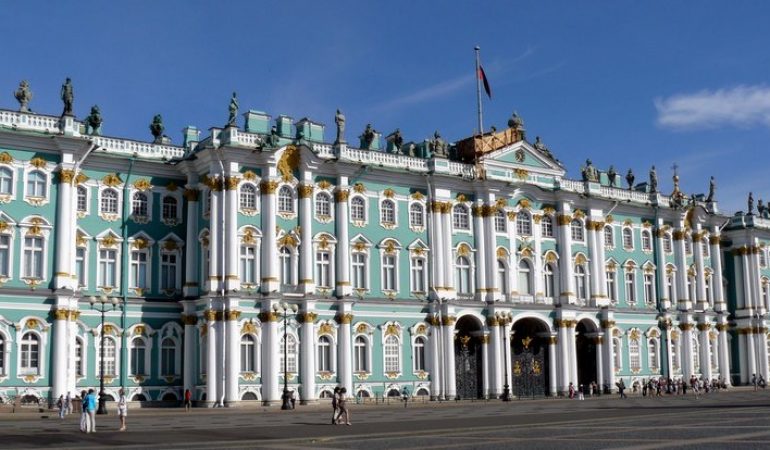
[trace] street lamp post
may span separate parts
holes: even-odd
[[[505,346],[509,346],[509,339],[507,335],[505,335],[505,327],[512,319],[512,314],[509,310],[508,312],[499,312],[495,313],[495,316],[501,329],[503,335],[501,341],[503,342],[504,372],[505,381],[503,394],[501,398],[502,401],[507,402],[511,401],[511,393],[508,381],[508,350]]]
[[[282,403],[281,410],[292,410],[290,399],[291,395],[288,389],[288,355],[287,346],[288,342],[287,335],[287,323],[289,312],[296,314],[298,308],[296,304],[289,305],[285,302],[273,305],[273,310],[277,313],[283,313],[284,331],[283,336],[284,344],[283,348],[284,356],[283,372],[284,376],[284,384],[282,398]]]
[[[754,342],[755,363],[756,365],[755,369],[757,380],[762,376],[762,367],[761,356],[762,352],[760,350],[759,345],[764,345],[764,339],[760,339],[760,342]],[[754,312],[753,317],[756,321],[756,335],[761,335],[761,330],[762,328],[764,315],[759,312]]]
[[[105,314],[108,310],[112,311],[116,309],[119,300],[113,296],[110,300],[107,296],[103,295],[97,299],[94,295],[90,297],[89,301],[91,308],[101,312],[100,350],[100,387],[97,414],[104,415],[108,414],[106,406],[106,399],[104,389],[104,337],[105,333],[104,329],[105,323]]]

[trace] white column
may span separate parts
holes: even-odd
[[[504,362],[507,361],[507,372],[504,371],[504,375],[508,375],[502,377],[504,383],[508,384],[510,392],[513,393],[512,375],[512,356],[511,349],[512,327],[512,322],[509,320],[503,322],[500,332],[500,339],[503,346],[502,350],[503,352],[503,358]]]
[[[666,323],[664,328],[664,332],[665,356],[666,372],[670,378],[674,379],[673,352],[672,354],[674,343],[672,340],[671,331],[671,323]]]
[[[492,302],[504,298],[498,278],[497,273],[498,268],[497,255],[496,232],[494,224],[497,208],[492,205],[488,205],[482,208],[482,219],[484,231],[484,236],[486,241],[485,246],[486,250],[484,253],[486,268],[486,283],[488,291],[486,295],[482,295],[482,299]]]
[[[208,291],[213,293],[219,291],[224,271],[220,266],[220,261],[219,252],[224,250],[224,244],[223,240],[224,234],[221,229],[222,225],[220,221],[220,210],[223,206],[221,195],[221,182],[219,178],[212,177],[210,203],[210,233],[209,262]]]
[[[680,347],[682,351],[681,357],[681,365],[683,377],[684,379],[689,380],[693,373],[693,350],[692,335],[693,323],[680,323],[680,329],[682,330]]]
[[[756,345],[759,360],[757,365],[758,367],[758,373],[762,375],[765,380],[768,380],[768,356],[766,335],[767,329],[762,323],[758,331],[758,333],[754,334],[755,340],[755,347]]]
[[[227,250],[226,257],[225,284],[227,291],[240,290],[239,267],[239,256],[240,248],[238,236],[238,188],[239,178],[235,176],[227,176],[225,186],[226,190],[223,194],[225,198],[225,228],[224,245]]]
[[[706,293],[705,280],[704,259],[702,241],[704,234],[700,229],[700,224],[696,224],[697,230],[692,234],[693,242],[693,249],[694,261],[696,272],[696,289],[697,299],[689,299],[692,301],[697,301],[696,306],[697,310],[706,310],[708,307],[708,298]]]
[[[759,256],[760,248],[756,245],[751,247],[751,251],[747,256],[749,264],[749,272],[750,276],[749,278],[752,290],[753,308],[758,311],[764,311],[767,305],[765,305],[762,297],[760,284],[761,280],[761,275],[759,263]]]
[[[68,349],[68,341],[67,337],[68,333],[70,311],[62,303],[67,300],[62,298],[57,298],[57,305],[53,312],[54,319],[53,328],[53,335],[51,341],[52,346],[51,349],[52,361],[51,376],[52,380],[51,399],[54,403],[62,394],[66,395],[67,391]]]
[[[445,360],[444,370],[446,375],[445,378],[446,385],[444,390],[447,400],[452,400],[456,398],[456,383],[454,337],[454,325],[456,319],[452,316],[444,316],[442,332],[444,340],[444,362]]]
[[[559,239],[558,246],[560,262],[559,261],[560,286],[561,292],[559,296],[559,300],[560,304],[567,304],[574,303],[574,299],[576,298],[571,249],[572,243],[570,223],[572,219],[570,212],[570,205],[566,203],[562,203],[562,212],[557,218]],[[559,345],[563,347],[561,337]],[[568,384],[564,386],[566,388]]]
[[[445,258],[444,252],[443,225],[441,210],[443,203],[434,201],[431,204],[431,234],[431,257],[434,263],[432,268],[433,274],[433,286],[428,286],[435,288],[437,292],[443,290],[445,286],[444,278]]]
[[[263,349],[262,356],[263,360],[261,377],[262,381],[262,392],[263,404],[268,406],[280,400],[278,377],[279,373],[279,353],[278,324],[279,316],[269,309],[272,305],[267,301],[263,307],[268,309],[262,312],[262,326],[264,333],[262,345]]]
[[[487,250],[485,236],[485,231],[482,207],[481,205],[474,205],[472,209],[473,224],[473,228],[476,250],[475,255],[475,263],[476,283],[475,296],[476,300],[484,300],[487,290],[486,256]]]
[[[741,255],[741,270],[743,285],[744,303],[745,301],[744,307],[748,309],[756,307],[756,297],[753,296],[753,289],[752,287],[753,283],[751,278],[753,274],[750,268],[748,255],[745,253]]]
[[[600,219],[592,220],[586,222],[586,228],[587,240],[590,263],[590,272],[589,277],[591,298],[591,306],[600,306],[602,303],[602,289],[600,283],[601,277],[601,273],[604,272],[603,267],[603,259],[599,254],[596,229],[601,225]]]
[[[570,381],[574,383],[575,388],[577,389],[579,385],[577,370],[576,338],[576,330],[575,332],[576,320],[571,320],[568,324],[568,329],[567,335],[569,339],[569,348],[568,346],[570,357],[569,361],[570,369]]]
[[[300,315],[302,323],[302,328],[301,343],[300,347],[302,355],[300,359],[300,368],[302,376],[301,380],[302,384],[301,401],[304,403],[316,401],[316,393],[315,378],[316,374],[315,353],[315,321],[318,315],[311,311],[314,307],[313,303],[308,303],[305,307],[305,311]]]
[[[431,370],[430,374],[431,386],[431,399],[436,400],[441,397],[442,387],[441,354],[440,350],[441,344],[441,331],[440,322],[436,316],[431,317],[430,339],[431,349]]]
[[[262,224],[263,243],[261,256],[262,288],[263,293],[268,294],[279,290],[280,286],[279,273],[278,251],[277,247],[276,230],[277,223],[276,216],[276,211],[275,192],[279,183],[272,180],[264,180],[260,185],[261,194]],[[277,367],[275,373],[277,376]]]
[[[603,321],[602,325],[604,329],[604,338],[602,348],[600,349],[603,353],[605,379],[606,379],[605,385],[599,388],[605,391],[605,387],[609,392],[613,392],[616,388],[615,383],[615,372],[613,352],[613,329],[615,325],[614,321],[608,319]]]
[[[217,362],[217,342],[216,311],[210,309],[205,312],[207,333],[207,353],[206,394],[206,403],[209,405],[215,405],[219,398],[217,388],[220,371]]]
[[[338,338],[338,379],[341,386],[347,389],[347,392],[353,393],[352,368],[351,329],[351,323],[354,317],[350,312],[350,304],[342,304],[342,312],[339,313],[337,318],[339,323]]]
[[[451,210],[452,210],[450,202],[446,202],[444,208],[442,210],[442,223],[443,225],[442,236],[444,240],[443,245],[445,266],[444,264],[444,284],[448,291],[448,296],[453,299],[456,295],[456,291],[454,277],[454,268],[455,268],[453,251],[451,222],[452,218]],[[454,368],[452,372],[454,375]]]
[[[194,396],[195,390],[197,370],[195,370],[196,366],[196,357],[195,352],[197,348],[197,340],[198,334],[196,326],[198,320],[194,312],[194,306],[192,306],[193,310],[191,313],[181,315],[184,326],[183,359],[182,357],[183,367],[183,390],[189,389]]]
[[[533,220],[532,237],[534,244],[534,253],[533,257],[534,263],[533,273],[534,285],[534,292],[537,298],[544,298],[545,292],[543,269],[544,263],[542,253],[542,229],[541,227],[542,215],[532,215]],[[518,265],[512,265],[510,273],[518,279]],[[515,228],[515,222],[510,226]],[[515,245],[514,241],[511,245]]]
[[[556,356],[557,348],[557,344],[556,346],[558,340],[556,335],[552,335],[548,337],[549,378],[549,393],[552,397],[558,395],[557,378],[557,360]]]
[[[561,370],[559,384],[559,392],[563,394],[567,392],[571,377],[570,362],[571,357],[569,348],[571,341],[569,337],[570,328],[567,325],[563,320],[557,320],[558,334],[558,342],[560,362],[559,362]]]
[[[315,292],[315,286],[313,276],[313,255],[312,236],[313,196],[314,186],[306,179],[303,185],[299,186],[300,220],[300,235],[301,239],[300,254],[300,284],[304,293],[308,294]]]
[[[746,376],[750,383],[752,375],[757,373],[756,352],[753,336],[754,336],[752,329],[749,329],[747,334],[742,335],[745,341],[747,367]]]
[[[728,327],[727,323],[721,323],[717,325],[718,335],[719,368],[721,376],[727,385],[730,386],[732,381],[730,367],[730,362],[728,350]]]
[[[594,343],[596,347],[596,362],[597,378],[596,382],[599,390],[603,388],[601,387],[605,384],[604,377],[604,366],[603,355],[602,346],[603,348],[604,337],[602,333],[598,333],[598,335],[592,339],[594,339]]]
[[[346,187],[340,186],[335,193],[336,217],[335,223],[338,243],[336,254],[337,263],[336,272],[336,286],[337,296],[343,297],[352,293],[352,288],[350,282],[350,249],[348,205],[349,192]],[[348,392],[352,392],[349,388]]]
[[[185,259],[185,280],[183,288],[183,295],[186,297],[195,297],[199,295],[199,280],[200,274],[198,262],[198,256],[200,245],[198,238],[198,223],[200,214],[199,207],[199,201],[200,191],[194,188],[191,183],[187,185],[190,186],[184,190],[184,197],[187,201],[186,234]],[[206,278],[210,274],[205,274]]]
[[[227,336],[226,370],[225,391],[225,403],[230,406],[236,406],[240,400],[239,391],[240,363],[240,332],[238,322],[241,312],[235,309],[231,309],[226,312],[226,319],[225,323]],[[238,305],[231,305],[232,308]]]
[[[701,374],[705,379],[710,380],[712,379],[711,358],[709,334],[710,324],[708,323],[698,324],[699,338],[699,343],[700,347],[699,351],[700,365],[700,370]]]
[[[673,241],[675,257],[675,261],[677,269],[676,274],[676,289],[678,300],[677,308],[681,310],[687,310],[691,308],[691,301],[687,287],[688,267],[686,263],[685,240],[685,232],[681,229],[673,231]]]
[[[606,250],[604,238],[604,231],[605,223],[601,222],[594,227],[598,228],[595,232],[596,236],[597,252],[597,256],[593,259],[597,259],[597,269],[596,276],[598,276],[598,293],[602,298],[605,306],[610,304],[609,296],[610,294],[607,290],[607,278],[605,260],[606,262]]]
[[[709,238],[711,259],[711,266],[713,270],[712,287],[714,294],[714,307],[716,311],[724,311],[726,308],[722,280],[722,254],[720,244],[719,227],[715,227],[712,234]]]
[[[55,272],[54,281],[55,289],[76,288],[77,281],[72,278],[75,274],[74,260],[76,241],[76,225],[73,204],[73,188],[72,183],[75,179],[74,170],[62,168],[59,173],[56,220],[55,233],[56,242],[60,244],[56,246],[55,257]],[[64,388],[62,383],[58,388]],[[54,398],[58,400],[58,395]]]
[[[489,396],[496,399],[502,392],[502,385],[501,368],[504,364],[502,360],[502,352],[500,336],[500,325],[496,318],[489,316],[488,321],[490,331],[489,338],[489,345],[491,348],[491,354],[487,368],[489,372],[490,387]]]
[[[656,282],[658,298],[661,298],[661,305],[665,311],[670,308],[675,299],[668,298],[669,295],[666,282],[667,278],[666,267],[666,254],[664,250],[664,240],[665,232],[662,228],[663,223],[663,219],[658,219],[655,232],[656,246]]]
[[[483,398],[490,398],[490,385],[489,381],[490,377],[488,368],[490,367],[489,362],[490,357],[489,354],[489,335],[480,335],[479,338],[481,342],[482,352],[482,392]]]

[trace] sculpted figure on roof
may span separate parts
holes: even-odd
[[[435,130],[433,139],[430,142],[430,147],[432,152],[434,156],[439,157],[448,158],[447,149],[447,143],[442,139],[440,134],[438,130]]]
[[[19,111],[22,112],[29,112],[28,105],[32,98],[32,93],[26,80],[22,80],[20,84],[18,89],[15,91],[14,95],[20,106]]]
[[[599,182],[599,173],[597,169],[593,166],[591,160],[587,158],[586,162],[586,166],[583,167],[581,171],[582,171],[583,181],[595,182]]]
[[[335,118],[335,122],[337,129],[337,133],[336,137],[335,144],[345,143],[344,135],[346,118],[342,112],[337,108]]]
[[[71,80],[70,78],[66,78],[65,83],[62,85],[60,93],[61,100],[63,101],[64,107],[62,115],[73,115],[74,91]]]
[[[86,134],[93,135],[98,135],[102,134],[100,128],[103,121],[101,116],[99,107],[95,104],[91,109],[89,116],[87,116],[86,121]]]

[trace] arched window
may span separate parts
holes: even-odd
[[[763,269],[767,267],[767,250],[765,249],[760,249],[759,257],[760,265]]]
[[[352,254],[352,285],[354,289],[367,289],[367,282],[366,255],[365,253],[357,252]]]
[[[767,308],[770,303],[770,282],[767,278],[763,278],[761,286],[761,293],[762,307]]]
[[[148,198],[146,194],[142,192],[138,192],[133,195],[132,202],[132,215],[140,217],[146,217],[148,214]]]
[[[624,249],[629,250],[633,249],[633,232],[631,228],[625,227],[627,228],[623,228],[622,234],[623,238],[623,245]]]
[[[469,230],[470,228],[469,214],[468,207],[462,204],[458,204],[453,207],[453,228],[459,230]]]
[[[530,264],[527,260],[523,259],[519,261],[518,274],[518,288],[519,292],[523,295],[533,295],[533,292],[531,279],[532,273]]]
[[[350,206],[350,212],[351,220],[356,221],[360,221],[362,222],[366,220],[365,207],[365,202],[364,197],[356,196],[351,199]]]
[[[382,224],[389,225],[395,225],[396,222],[395,217],[395,203],[391,200],[384,200],[381,204],[380,216],[380,220]]]
[[[242,335],[240,344],[241,356],[241,372],[256,372],[255,357],[256,342],[254,337],[250,335]],[[282,354],[282,347],[281,350],[281,355]],[[281,366],[280,370],[282,370]]]
[[[647,230],[643,230],[641,233],[642,250],[645,251],[652,251],[652,244],[651,233]]]
[[[253,184],[245,183],[240,187],[239,200],[239,205],[242,210],[252,211],[256,209],[256,188]]]
[[[509,292],[508,281],[508,276],[507,265],[505,261],[498,258],[497,265],[498,287],[503,296],[507,296]]]
[[[282,246],[279,251],[280,265],[281,283],[285,285],[290,285],[294,284],[293,281],[292,258],[291,251],[288,246]]]
[[[675,297],[675,295],[674,270],[667,268],[666,275],[666,287],[668,298],[668,300],[675,303],[677,300]]]
[[[87,212],[88,208],[88,189],[84,186],[77,186],[77,199],[76,206],[78,212]]]
[[[544,215],[541,220],[541,231],[542,237],[552,238],[554,237],[553,226],[553,218],[549,215]]]
[[[425,371],[426,369],[425,346],[426,348],[425,338],[421,337],[417,337],[414,342],[413,357],[414,364],[414,368],[413,368],[415,372]]]
[[[604,227],[604,243],[605,247],[609,248],[613,248],[615,246],[614,243],[614,238],[613,227],[609,225],[608,225]]]
[[[321,336],[318,340],[318,357],[317,366],[319,372],[331,372],[331,344],[330,339],[326,336]]]
[[[177,218],[178,212],[178,202],[176,198],[172,196],[165,196],[162,201],[162,219],[167,220],[172,220]]]
[[[286,341],[286,353],[287,357],[286,364],[286,369],[288,373],[297,373],[297,343],[296,339],[293,335],[289,334]],[[280,362],[279,370],[282,374],[284,370],[284,339],[281,337],[280,344],[280,357],[279,364]]]
[[[495,231],[499,233],[503,233],[507,232],[507,217],[505,211],[499,208],[495,213],[494,220]]]
[[[639,339],[629,339],[629,366],[630,370],[635,372],[641,370],[641,361]]]
[[[109,188],[111,189],[104,189],[101,194],[101,201],[100,207],[101,213],[110,214],[118,214],[118,194],[116,190]]]
[[[586,274],[586,270],[584,264],[579,264],[575,266],[574,272],[576,293],[577,299],[583,301],[587,300],[588,295],[587,291]]]
[[[46,193],[47,175],[40,171],[37,170],[29,172],[27,179],[27,193],[26,193],[28,197],[45,197]]]
[[[6,167],[0,167],[0,195],[11,195],[13,191],[13,171]]]
[[[532,232],[532,222],[531,215],[526,211],[520,211],[516,217],[516,231],[519,236],[531,236]]]
[[[116,376],[116,366],[117,344],[115,339],[109,336],[104,336],[104,354],[103,358],[104,364],[104,376]],[[101,371],[101,363],[99,366]]]
[[[399,342],[397,336],[390,335],[385,339],[384,348],[384,371],[387,373],[396,372],[400,372],[400,359]]]
[[[544,282],[545,298],[552,298],[556,296],[555,289],[555,283],[554,272],[552,264],[548,263],[544,266],[543,272]]]
[[[654,371],[659,370],[659,348],[657,339],[652,338],[648,340],[648,364],[650,369]]]
[[[368,359],[368,347],[366,339],[362,336],[356,336],[354,343],[354,372],[364,373],[369,372]]]
[[[571,231],[571,236],[573,241],[584,241],[584,231],[582,222],[577,219],[573,219],[570,225]]]
[[[132,340],[130,373],[135,376],[140,375],[146,375],[145,359],[147,348],[144,340],[137,337]]]
[[[80,378],[85,376],[85,372],[84,345],[83,341],[80,337],[76,337],[75,342],[74,363],[75,361],[75,373],[76,377]],[[1,342],[0,343],[0,373],[2,373],[2,355],[3,351]],[[0,335],[0,342],[2,339],[2,335]]]
[[[284,185],[279,189],[278,194],[278,213],[294,213],[293,200],[293,192],[291,187]]]
[[[425,222],[424,213],[424,209],[422,205],[418,203],[412,203],[410,206],[410,226],[414,228],[419,228],[423,227]]]
[[[172,338],[163,338],[161,345],[161,376],[172,376],[176,374],[176,346]]]
[[[663,243],[664,251],[667,253],[671,253],[673,250],[672,238],[670,233],[666,233],[663,238]]]
[[[471,294],[471,279],[470,262],[468,258],[464,256],[459,256],[456,260],[457,288],[457,292],[461,294]]]
[[[21,343],[20,368],[21,373],[39,375],[40,373],[40,339],[38,335],[34,333],[27,332],[22,336]]]
[[[330,195],[324,192],[321,192],[316,195],[315,204],[315,213],[317,217],[323,219],[331,217],[331,199]]]

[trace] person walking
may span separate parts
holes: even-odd
[[[574,383],[570,382],[568,388],[568,393],[569,399],[574,399],[575,391]]]
[[[758,385],[763,389],[767,388],[766,387],[766,382],[761,373],[758,378]]]
[[[97,403],[96,396],[94,389],[89,389],[88,394],[85,396],[84,405],[87,414],[86,429],[86,433],[96,433],[95,426],[96,428],[95,417]]]
[[[294,410],[296,405],[296,391],[291,391],[290,398],[291,405],[291,409]]]
[[[339,411],[340,409],[339,419],[341,422],[343,414],[345,417],[345,425],[351,425],[350,420],[350,416],[347,404],[348,400],[346,394],[347,392],[345,387],[340,389],[338,403]]]
[[[126,431],[127,402],[126,397],[123,389],[121,388],[119,392],[119,397],[117,406],[118,408],[118,414],[120,422],[120,427],[119,431]]]
[[[62,419],[64,418],[65,408],[65,402],[63,394],[61,394],[56,404],[59,411],[59,418]]]
[[[191,401],[192,395],[190,390],[186,389],[184,393],[184,407],[187,413],[188,412],[189,412],[191,408]]]
[[[71,392],[68,391],[68,392],[64,400],[65,400],[65,415],[69,415],[72,411],[72,401]]]
[[[759,390],[758,389],[758,383],[757,378],[755,374],[752,374],[751,382],[755,391]]]
[[[625,391],[626,387],[624,382],[622,378],[621,378],[619,382],[617,382],[618,391],[621,399],[623,398],[627,398],[627,397],[624,391]]]
[[[404,403],[404,408],[407,408],[408,401],[409,399],[409,392],[407,387],[405,385],[402,390],[402,399]]]
[[[580,400],[584,400],[584,385],[582,384],[579,385],[578,395],[578,399]]]
[[[81,414],[80,427],[80,431],[85,433],[88,432],[88,426],[87,403],[87,391],[83,390],[80,395],[80,404]]]
[[[339,387],[335,387],[333,392],[332,401],[333,412],[332,421],[332,425],[336,425],[338,421],[339,411],[339,401],[340,389]]]

